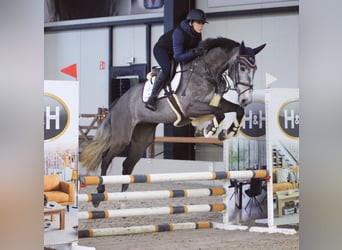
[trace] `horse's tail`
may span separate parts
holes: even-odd
[[[111,124],[110,111],[107,116],[102,122],[97,131],[93,141],[88,145],[85,148],[82,152],[80,157],[80,161],[85,168],[89,171],[94,171],[101,162],[103,153],[108,150],[110,146],[111,136]]]

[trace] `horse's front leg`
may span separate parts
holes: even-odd
[[[215,113],[214,117],[210,123],[205,127],[203,131],[204,137],[208,137],[214,135],[219,127],[220,127],[222,123],[225,118],[225,114],[222,112],[218,112],[216,113]]]
[[[244,116],[244,108],[243,108],[240,106],[236,105],[237,108],[235,112],[236,112],[236,116],[233,122],[229,128],[228,129],[224,129],[219,133],[218,138],[219,140],[223,140],[231,138],[237,135],[242,124],[242,120]]]

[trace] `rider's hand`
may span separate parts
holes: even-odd
[[[192,51],[194,56],[196,57],[201,56],[204,54],[204,49],[202,48],[194,48]]]

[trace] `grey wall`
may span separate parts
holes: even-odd
[[[43,140],[44,134],[43,129],[44,117],[43,82],[44,54],[43,23],[43,1],[39,0],[20,1],[16,0],[1,0],[0,5],[1,40],[0,45],[0,84],[1,88],[0,95],[1,133],[0,147],[1,185],[1,194],[2,204],[0,209],[1,219],[1,249],[44,249],[43,243],[44,231],[42,227],[44,219],[42,215],[43,199]]]
[[[340,249],[342,242],[341,232],[342,208],[341,195],[341,182],[342,170],[341,166],[342,136],[341,130],[342,126],[342,115],[341,117],[342,97],[341,64],[342,52],[341,48],[342,40],[341,26],[342,22],[341,16],[342,2],[337,0],[318,1],[300,0],[300,23],[299,42],[300,48],[299,61],[300,91],[301,95],[300,106],[301,117],[300,144],[300,157],[301,161],[300,176],[300,209],[305,212],[300,214],[300,227],[299,234],[300,240],[299,249]],[[317,184],[324,180],[324,185]]]

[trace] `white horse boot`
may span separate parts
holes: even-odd
[[[203,133],[206,138],[213,135],[217,132],[217,129],[221,126],[223,119],[224,121],[225,115],[223,114],[216,114],[212,120],[204,129]]]

